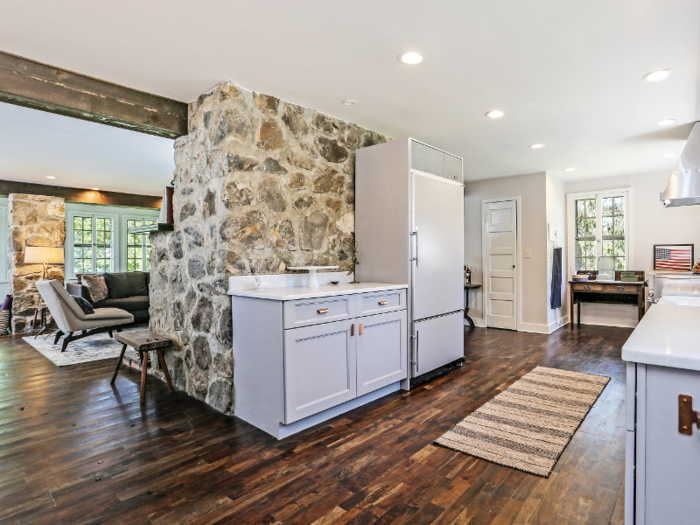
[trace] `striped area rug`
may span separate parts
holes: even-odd
[[[439,445],[499,464],[544,477],[548,477],[563,451],[609,381],[607,377],[543,367],[537,367],[505,390],[473,412],[434,442]]]

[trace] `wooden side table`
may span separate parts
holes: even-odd
[[[32,331],[36,330],[37,326],[37,319],[39,318],[41,325],[39,332],[35,335],[35,339],[44,332],[48,330],[47,323],[47,317],[48,309],[47,305],[42,303],[36,307],[32,324]]]
[[[114,385],[117,376],[127,347],[129,346],[139,353],[141,365],[140,403],[144,403],[145,399],[146,381],[147,371],[150,351],[156,351],[170,392],[174,392],[169,372],[164,359],[163,352],[164,348],[171,346],[172,342],[170,339],[162,337],[147,330],[139,330],[135,331],[123,332],[115,334],[114,338],[123,344],[121,352],[112,378],[109,384]]]
[[[465,307],[464,317],[468,322],[471,328],[475,328],[475,325],[472,319],[468,316],[469,308],[470,310],[469,303],[469,291],[472,289],[477,289],[481,287],[481,284],[473,284],[465,284],[465,298],[466,296]]]

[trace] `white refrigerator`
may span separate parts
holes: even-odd
[[[355,230],[359,263],[356,268],[356,279],[361,282],[375,281],[408,284],[411,351],[409,355],[410,378],[415,378],[462,359],[464,355],[464,187],[462,179],[462,159],[411,138],[407,138],[358,150],[356,161],[356,205]]]

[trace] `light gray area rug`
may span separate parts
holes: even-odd
[[[548,477],[567,445],[611,378],[544,367],[537,367],[505,390],[473,412],[434,442],[439,445],[499,464],[544,477]]]
[[[109,337],[109,333],[102,333],[87,337],[70,343],[65,352],[61,352],[62,339],[57,345],[53,344],[55,333],[42,335],[35,339],[34,336],[24,337],[24,341],[29,344],[57,366],[67,366],[94,361],[112,359],[116,361],[121,352],[122,344]],[[128,347],[125,353],[125,357],[137,362],[139,361],[138,353]],[[144,326],[131,328],[123,331],[142,329],[146,326]]]

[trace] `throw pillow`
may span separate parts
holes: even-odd
[[[109,291],[109,297],[112,298],[117,299],[130,297],[131,295],[127,278],[124,273],[106,273],[104,276],[107,287]]]
[[[76,296],[72,296],[75,301],[81,309],[86,315],[93,314],[96,312],[90,302],[85,299],[81,297]]]
[[[87,287],[92,303],[95,303],[107,298],[109,295],[108,289],[103,275],[83,275],[81,278],[81,283]]]
[[[125,275],[127,279],[129,286],[131,296],[145,296],[149,295],[148,288],[146,281],[146,277],[145,273],[138,271],[134,272],[126,272]]]

